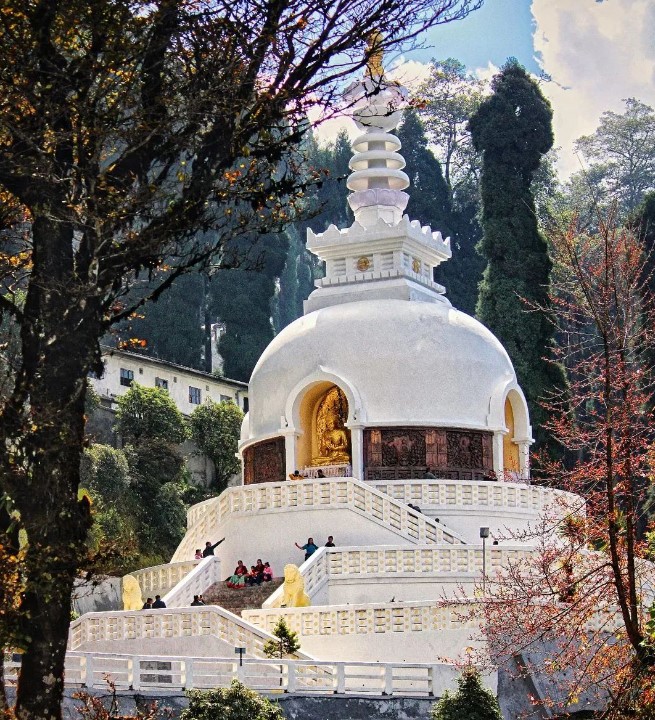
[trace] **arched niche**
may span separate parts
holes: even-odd
[[[321,465],[350,463],[350,432],[346,426],[350,413],[347,395],[341,387],[331,381],[318,381],[307,388],[299,403],[297,420],[301,430],[296,443],[296,464],[298,468]],[[343,452],[348,453],[348,458],[339,457],[337,449],[340,437],[345,437]],[[336,457],[331,463],[329,457],[331,453]]]
[[[503,436],[503,472],[527,477],[528,472],[528,449],[532,439],[526,400],[522,392],[514,387],[507,392],[504,402],[504,422],[506,430]]]

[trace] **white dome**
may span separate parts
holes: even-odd
[[[272,341],[259,359],[249,385],[251,401],[248,426],[244,426],[243,442],[277,434],[284,426],[293,427],[299,419],[293,417],[300,398],[307,387],[316,382],[330,380],[341,386],[350,400],[350,422],[366,425],[421,425],[496,430],[503,428],[503,400],[507,387],[516,386],[516,378],[510,359],[501,344],[489,330],[473,318],[441,302],[413,302],[390,299],[345,303],[319,309],[293,322]]]

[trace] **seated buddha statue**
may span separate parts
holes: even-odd
[[[348,432],[344,429],[338,417],[332,416],[327,419],[325,430],[319,438],[319,446],[321,455],[312,459],[312,465],[338,465],[350,463],[349,444]]]

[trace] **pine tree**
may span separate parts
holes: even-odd
[[[542,157],[553,145],[552,110],[538,86],[515,60],[510,59],[492,82],[493,94],[484,101],[470,122],[475,149],[484,154],[481,183],[483,238],[480,246],[488,263],[481,283],[477,309],[478,318],[498,336],[512,359],[520,383],[527,397],[538,440],[545,440],[545,433],[539,429],[546,417],[538,401],[553,387],[563,383],[561,370],[543,357],[549,355],[554,331],[545,312],[530,312],[530,304],[548,308],[548,291],[551,266],[545,239],[538,229],[531,183]]]
[[[280,618],[272,633],[278,640],[270,640],[265,643],[263,650],[268,657],[283,658],[293,654],[300,649],[300,643],[296,632],[292,631],[285,622],[284,618]]]
[[[458,679],[458,690],[452,694],[446,691],[443,696],[433,707],[431,713],[431,720],[502,720],[502,716],[498,702],[494,694],[482,685],[479,673],[473,668],[467,668]]]

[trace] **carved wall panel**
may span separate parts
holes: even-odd
[[[285,443],[284,438],[276,438],[255,444],[245,449],[244,454],[244,485],[270,482],[281,482],[286,479],[285,466]]]
[[[364,429],[364,450],[365,480],[423,478],[429,466],[438,477],[449,479],[481,479],[493,469],[492,448],[492,433],[488,432],[438,428],[389,427]]]

